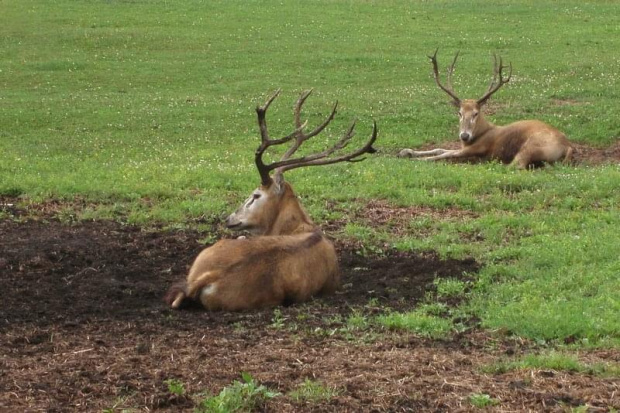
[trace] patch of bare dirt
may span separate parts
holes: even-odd
[[[3,300],[0,309],[0,411],[79,412],[130,409],[142,411],[192,411],[200,401],[202,392],[216,393],[248,371],[258,381],[283,394],[264,405],[262,411],[285,412],[324,411],[338,412],[425,411],[447,412],[475,410],[468,399],[471,394],[487,394],[498,400],[502,411],[564,411],[572,406],[588,405],[600,412],[611,406],[620,407],[618,381],[584,375],[547,371],[513,372],[497,375],[481,374],[479,367],[506,355],[518,354],[526,348],[509,340],[495,341],[474,330],[445,341],[432,341],[394,332],[375,338],[345,329],[346,319],[354,310],[369,312],[390,308],[397,310],[413,309],[431,288],[435,277],[461,277],[464,272],[477,272],[479,265],[472,260],[441,260],[434,254],[408,254],[391,251],[380,257],[364,257],[343,245],[338,245],[344,285],[336,295],[301,305],[241,313],[209,313],[200,310],[170,311],[161,300],[167,287],[183,275],[202,246],[198,241],[202,235],[192,231],[154,232],[110,222],[86,222],[69,226],[51,219],[37,221],[0,220],[0,278]],[[339,395],[327,401],[314,403],[295,402],[285,394],[309,378],[338,389]],[[171,394],[164,381],[174,378],[185,384],[186,395]],[[370,204],[370,215],[386,220],[388,205]],[[618,352],[591,353],[589,357],[599,360],[619,359]],[[396,211],[397,218],[412,211]]]
[[[396,236],[411,235],[412,233],[411,223],[416,219],[423,218],[431,218],[439,220],[463,220],[476,218],[479,216],[475,212],[454,207],[444,208],[435,208],[424,206],[413,205],[409,206],[396,206],[385,200],[359,200],[359,205],[364,205],[356,211],[344,211],[341,207],[336,204],[330,205],[330,209],[336,211],[344,212],[347,218],[343,218],[326,223],[323,227],[327,232],[336,232],[342,230],[349,221],[360,222],[367,226],[376,227],[380,227],[384,230]],[[349,242],[349,247],[355,247],[355,242]]]
[[[380,226],[387,228],[394,234],[401,235],[410,231],[409,227],[412,220],[418,217],[460,220],[476,218],[478,215],[472,211],[456,208],[448,208],[442,209],[420,206],[408,206],[402,207],[394,206],[384,200],[371,200],[356,214],[355,218],[365,222],[368,225]]]
[[[617,142],[607,147],[600,148],[582,144],[572,143],[576,150],[574,157],[576,163],[578,164],[597,165],[607,163],[620,163],[620,138]]]

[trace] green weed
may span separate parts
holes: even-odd
[[[169,393],[179,396],[183,396],[186,392],[184,384],[180,380],[176,379],[168,379],[163,382],[167,385]]]
[[[285,325],[286,318],[283,315],[281,309],[277,308],[276,307],[273,311],[273,315],[271,325],[272,328],[277,329],[283,329]]]
[[[487,394],[480,394],[476,393],[470,395],[469,398],[470,403],[475,407],[480,408],[485,408],[490,406],[494,406],[499,404],[499,400],[493,398]]]
[[[253,410],[269,399],[279,396],[281,394],[270,390],[266,387],[255,382],[249,373],[242,373],[242,381],[236,381],[230,386],[226,387],[216,396],[209,397],[202,401],[195,412],[214,413],[248,412]]]

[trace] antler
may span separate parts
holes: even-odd
[[[484,104],[491,96],[505,84],[508,83],[512,75],[512,65],[510,62],[508,66],[504,66],[502,62],[502,57],[499,58],[499,65],[498,62],[497,56],[498,55],[494,54],[494,74],[490,84],[487,91],[477,102],[480,105]],[[509,67],[510,71],[507,78],[504,79],[503,74],[503,69]]]
[[[456,53],[452,63],[448,68],[447,79],[447,87],[443,86],[440,81],[439,74],[438,65],[436,57],[438,50],[437,48],[432,56],[428,56],[432,62],[434,78],[438,86],[452,98],[453,102],[456,106],[460,106],[461,101],[458,97],[453,90],[452,81],[452,76],[454,69],[455,64],[458,58],[459,52]]]
[[[291,159],[290,158],[305,141],[318,134],[332,121],[336,113],[338,102],[336,102],[330,114],[326,120],[309,133],[302,132],[308,122],[301,123],[301,108],[312,90],[308,90],[303,92],[294,107],[295,129],[290,135],[279,139],[270,139],[268,134],[265,116],[267,110],[272,101],[281,93],[279,88],[263,106],[256,108],[261,136],[261,144],[255,152],[255,160],[257,168],[261,177],[262,185],[269,185],[272,181],[269,172],[275,170],[279,175],[288,170],[305,166],[326,165],[346,161],[352,162],[364,160],[356,158],[365,153],[374,153],[375,149],[371,147],[377,136],[376,122],[374,123],[372,135],[363,147],[351,153],[333,158],[328,158],[333,153],[346,147],[354,134],[354,121],[342,137],[330,148],[322,152]],[[295,138],[294,143],[285,153],[280,160],[266,165],[262,159],[263,154],[269,146],[282,144],[290,141]]]

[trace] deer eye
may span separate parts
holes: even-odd
[[[463,116],[461,112],[456,113],[458,114],[459,118],[463,118],[461,117]]]
[[[475,118],[478,116],[478,112],[473,112],[472,117]]]
[[[259,193],[253,193],[246,203],[244,207],[248,208],[253,204],[255,200],[259,199],[261,196],[261,194]]]

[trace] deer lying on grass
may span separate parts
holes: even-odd
[[[334,247],[310,218],[301,205],[290,184],[284,180],[283,172],[300,167],[323,165],[346,161],[361,161],[360,156],[375,151],[372,146],[378,136],[375,122],[371,136],[364,146],[350,153],[336,157],[329,157],[335,152],[344,148],[353,136],[355,121],[334,146],[322,152],[295,158],[290,158],[305,141],[320,133],[331,121],[336,114],[337,102],[326,120],[310,133],[303,133],[306,123],[302,123],[300,117],[301,108],[311,91],[303,92],[294,108],[295,128],[292,134],[280,139],[270,139],[265,118],[268,107],[279,94],[279,89],[263,106],[256,109],[261,137],[261,143],[255,153],[255,163],[261,178],[261,184],[239,208],[226,219],[227,227],[236,230],[247,230],[256,236],[252,238],[224,239],[203,250],[195,260],[185,281],[171,287],[165,299],[172,308],[179,308],[185,299],[199,301],[207,310],[243,310],[306,301],[312,296],[334,292],[339,283],[339,269]],[[280,160],[269,164],[264,164],[263,155],[268,147],[289,142],[293,142]]]
[[[452,98],[452,104],[459,109],[459,136],[462,146],[460,150],[438,149],[426,151],[414,151],[410,149],[403,149],[398,155],[402,157],[420,157],[424,160],[457,159],[474,158],[485,160],[496,160],[522,168],[540,166],[544,163],[553,163],[560,160],[569,161],[574,150],[564,134],[555,128],[538,120],[530,120],[518,121],[505,126],[496,126],[483,117],[482,108],[491,96],[510,80],[513,66],[509,65],[510,72],[506,78],[503,72],[506,67],[494,55],[494,75],[487,91],[480,99],[459,99],[453,90],[451,79],[458,54],[456,54],[447,74],[447,87],[441,84],[435,50],[434,56],[430,56],[434,77],[438,86]]]

